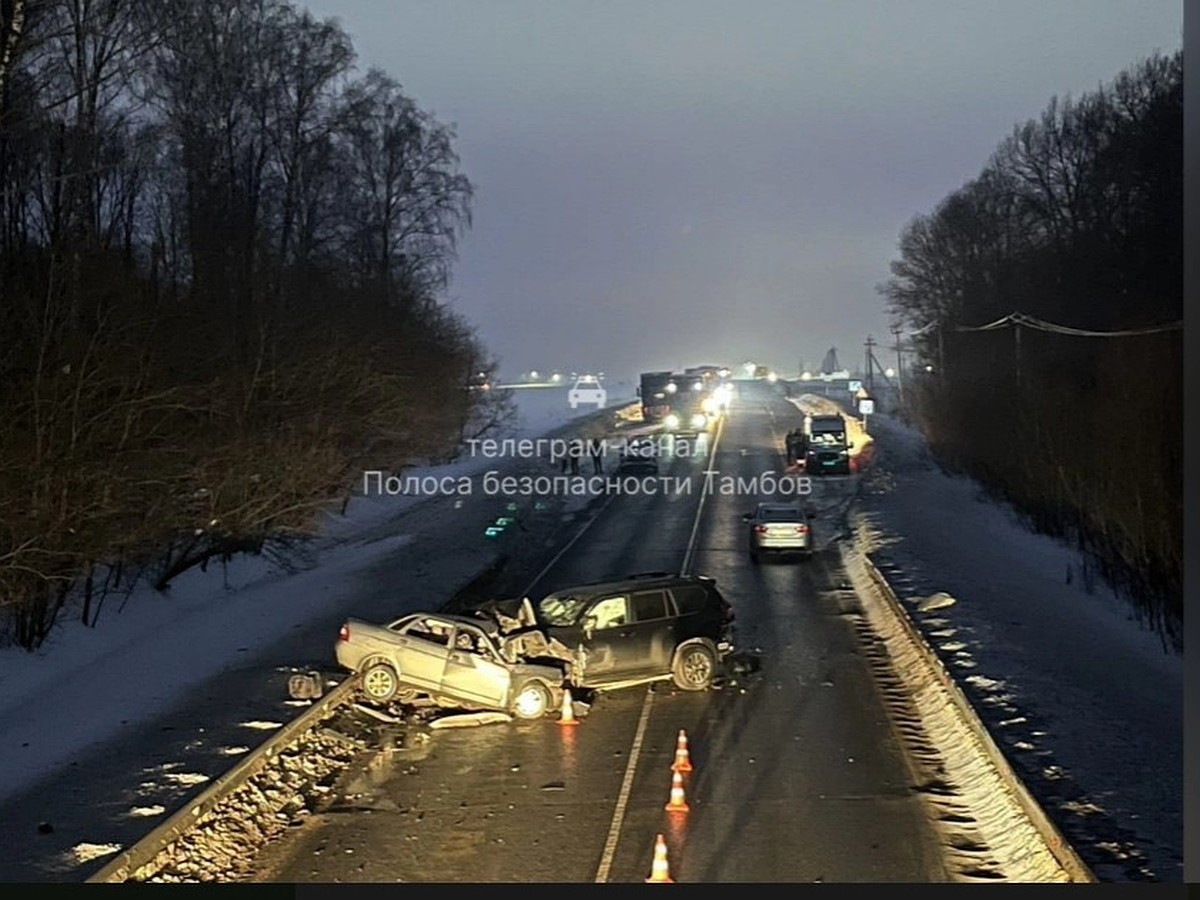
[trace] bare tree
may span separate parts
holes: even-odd
[[[457,171],[458,160],[452,146],[453,130],[434,121],[401,92],[399,84],[381,71],[373,68],[365,78],[347,88],[345,99],[346,142],[354,222],[347,238],[358,261],[361,284],[374,290],[379,310],[393,310],[408,299],[427,296],[445,284],[460,227],[470,222],[469,206],[473,191],[469,180]]]
[[[1181,611],[1180,411],[1155,395],[1156,372],[1181,358],[1178,330],[1142,336],[1121,329],[1170,324],[1182,317],[1182,53],[1146,59],[1103,88],[1074,100],[1053,98],[1039,117],[1018,126],[1001,142],[979,177],[946,197],[931,214],[917,216],[904,227],[889,279],[878,287],[895,321],[918,331],[917,347],[938,364],[938,373],[912,394],[926,398],[916,415],[941,454],[1017,505],[1043,530],[1074,538],[1098,571],[1132,597],[1135,608],[1170,637],[1178,637]],[[1040,326],[977,330],[1013,312],[1082,330],[1088,337]],[[1117,443],[1111,439],[1112,422],[1138,422]]]

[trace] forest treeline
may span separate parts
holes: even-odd
[[[66,611],[94,624],[107,597],[139,576],[165,588],[174,576],[213,557],[261,551],[311,529],[318,511],[362,483],[363,468],[400,469],[413,458],[441,458],[512,410],[470,385],[495,365],[467,323],[441,302],[460,237],[470,223],[472,184],[460,170],[453,129],[419,107],[392,76],[374,69],[359,73],[352,43],[339,26],[278,0],[0,0],[0,634],[32,650]]]
[[[1182,434],[1183,102],[1182,52],[1154,55],[1079,98],[1053,98],[1038,117],[1013,128],[975,178],[905,225],[889,279],[878,288],[897,324],[915,335],[911,412],[942,461],[979,479],[1025,514],[1038,530],[1075,541],[1087,562],[1083,577],[1098,574],[1130,600],[1141,621],[1151,624],[1171,647],[1182,647]]]

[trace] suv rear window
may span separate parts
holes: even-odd
[[[665,590],[638,591],[632,595],[634,622],[650,621],[664,618],[669,614]]]
[[[708,589],[700,585],[680,585],[672,588],[672,592],[681,615],[695,614],[703,611],[712,604],[708,597]]]

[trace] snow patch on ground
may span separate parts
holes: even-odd
[[[176,785],[189,787],[205,783],[211,780],[210,776],[199,773],[168,773],[165,777],[166,780]]]
[[[941,639],[954,637],[953,649],[938,647],[951,669],[972,672],[959,678],[989,726],[1005,729],[1007,750],[1033,792],[1044,796],[1073,841],[1104,880],[1182,880],[1183,714],[1183,659],[1149,629],[1141,626],[1127,602],[1100,584],[1089,593],[1079,578],[1067,578],[1079,565],[1078,552],[1060,540],[1031,532],[1012,509],[989,499],[973,479],[944,473],[931,457],[919,432],[890,416],[875,415],[870,423],[877,450],[875,467],[864,473],[853,523],[875,563],[900,595],[925,598],[942,591],[957,602],[933,615],[913,618],[935,648]]]
[[[74,846],[70,852],[71,860],[76,863],[82,864],[120,851],[122,847],[117,844],[106,843],[100,844],[84,842]]]
[[[134,807],[129,810],[130,817],[152,817],[162,815],[165,811],[165,807],[157,804],[152,806],[140,806]]]
[[[127,596],[109,595],[93,628],[73,618],[63,620],[35,653],[11,647],[0,648],[0,798],[5,798],[78,759],[87,747],[119,735],[122,729],[163,713],[194,688],[222,670],[245,663],[260,648],[328,613],[354,585],[353,576],[413,539],[413,535],[380,529],[426,496],[354,496],[344,510],[332,509],[323,521],[320,533],[291,560],[244,556],[185,572],[162,594],[141,583]],[[591,407],[570,410],[564,391],[516,397],[521,420],[510,436],[530,436],[561,427],[596,411]],[[495,458],[466,456],[453,465],[417,470],[414,475],[476,475],[506,462]],[[619,391],[610,391],[608,407],[615,410],[622,401]]]

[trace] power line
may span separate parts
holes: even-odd
[[[953,325],[950,329],[959,332],[982,332],[1009,328],[1024,327],[1049,333],[1087,337],[1118,337],[1135,336],[1181,330],[1183,320],[1138,328],[1104,331],[1080,328],[1049,322],[1018,312],[1014,312],[993,321],[980,325]],[[919,336],[933,329],[942,327],[937,321],[932,321],[909,333],[910,337]]]

